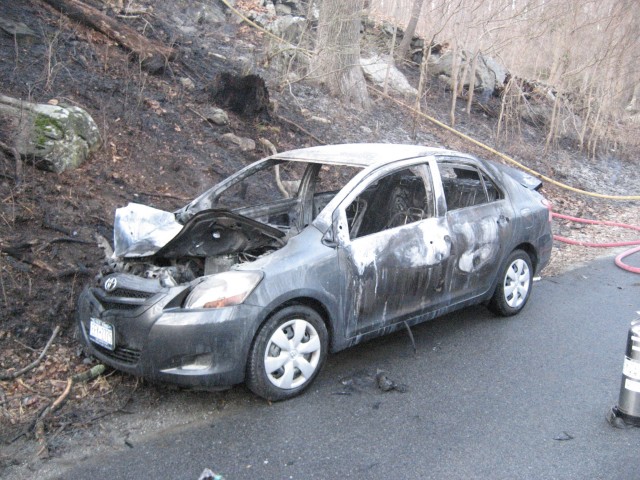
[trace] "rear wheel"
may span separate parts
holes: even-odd
[[[531,261],[529,255],[525,252],[521,250],[514,250],[508,258],[504,269],[499,276],[494,294],[489,304],[490,310],[499,315],[506,316],[516,315],[525,305],[529,298],[532,286],[532,277],[533,273]]]
[[[311,384],[321,369],[327,354],[328,337],[325,324],[316,311],[306,306],[297,305],[285,308],[275,313],[262,327],[256,336],[250,352],[246,381],[247,385],[255,394],[271,401],[276,401],[291,398],[299,394]]]

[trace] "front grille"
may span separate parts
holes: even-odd
[[[160,292],[162,288],[156,280],[150,280],[126,277],[118,277],[120,285],[113,291],[106,291],[100,287],[92,289],[92,293],[105,311],[112,310],[132,312],[147,304],[148,300]]]
[[[99,352],[108,357],[126,364],[135,365],[138,361],[141,354],[140,350],[117,346],[113,351],[94,344],[94,346]]]
[[[137,298],[144,299],[149,298],[154,295],[154,292],[147,292],[130,289],[118,288],[116,290],[107,293],[108,296],[113,297]]]
[[[120,303],[105,301],[101,301],[102,307],[106,310],[116,310],[131,311],[135,310],[140,307],[140,304],[134,304]]]

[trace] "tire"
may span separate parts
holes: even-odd
[[[529,255],[525,252],[521,250],[514,250],[507,259],[504,269],[500,272],[494,294],[489,304],[489,308],[493,313],[503,316],[511,316],[520,312],[526,304],[530,295],[532,287],[533,273],[532,265]]]
[[[246,384],[255,394],[270,401],[279,401],[294,397],[306,389],[314,380],[323,366],[328,351],[328,334],[323,320],[315,310],[300,304],[282,309],[269,318],[261,328],[255,338],[250,351],[247,368]]]

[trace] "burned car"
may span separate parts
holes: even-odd
[[[249,165],[173,213],[133,203],[116,211],[113,254],[94,284],[84,289],[78,303],[78,324],[82,340],[92,355],[116,369],[156,380],[207,389],[230,386],[244,381],[254,393],[270,400],[286,399],[300,393],[316,378],[327,354],[470,305],[484,303],[498,315],[514,315],[524,307],[531,293],[533,276],[548,264],[552,245],[550,214],[538,180],[520,171],[453,151],[419,146],[380,144],[352,144],[306,148],[277,154]]]

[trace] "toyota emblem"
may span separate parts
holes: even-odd
[[[117,279],[113,277],[111,277],[106,280],[104,284],[104,287],[107,292],[112,292],[116,289],[117,285]]]

